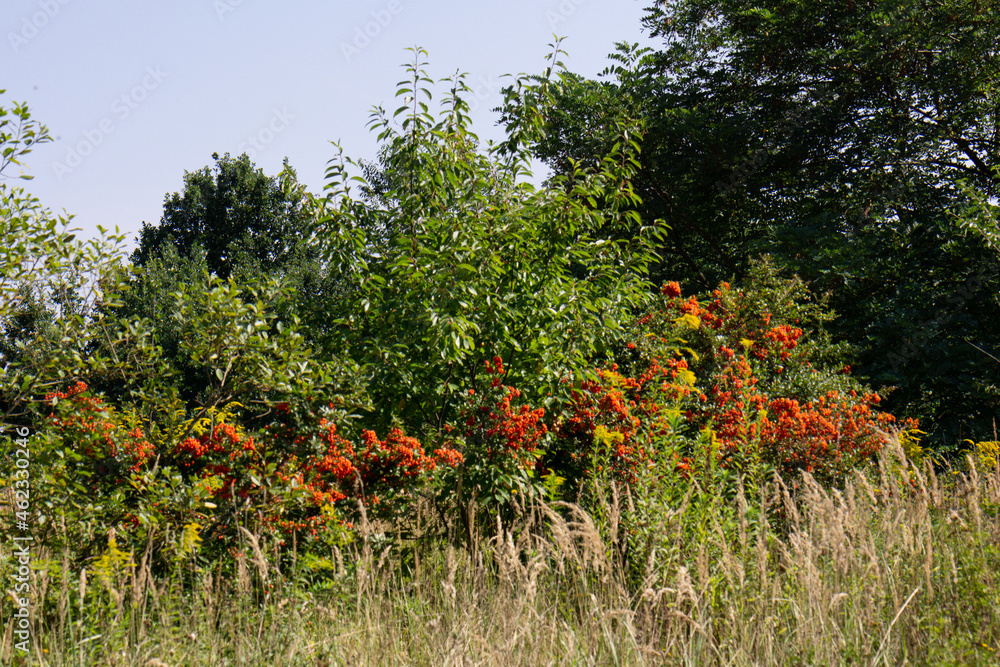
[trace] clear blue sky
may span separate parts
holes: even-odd
[[[570,70],[592,77],[604,68],[616,41],[647,42],[640,21],[649,0],[515,0],[499,1],[367,0],[359,2],[308,0],[173,0],[160,2],[57,0],[4,0],[0,15],[0,88],[8,89],[2,103],[27,101],[35,118],[48,125],[56,141],[38,148],[26,162],[35,179],[25,186],[51,209],[76,215],[74,224],[89,233],[99,224],[134,236],[143,221],[158,222],[165,194],[182,189],[183,173],[210,165],[212,152],[238,154],[246,150],[266,174],[277,174],[286,155],[304,183],[317,192],[322,187],[325,164],[335,153],[329,141],[338,140],[353,158],[374,158],[375,139],[365,128],[371,108],[378,103],[390,108],[409,48],[418,44],[429,52],[430,74],[439,79],[458,69],[469,73],[468,83],[476,90],[474,130],[484,139],[501,137],[491,110],[500,102],[501,74],[541,73],[553,34],[564,36],[565,63]]]

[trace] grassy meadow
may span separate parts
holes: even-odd
[[[199,567],[195,559],[177,562],[174,572],[153,574],[146,554],[112,550],[91,568],[74,568],[57,552],[39,553],[31,584],[38,595],[31,654],[25,658],[12,651],[12,624],[8,624],[3,643],[3,664],[160,666],[203,665],[794,665],[996,665],[1000,648],[1000,471],[979,469],[970,457],[968,470],[937,471],[910,465],[899,447],[886,450],[876,469],[854,475],[841,489],[825,488],[806,475],[798,480],[771,479],[753,499],[740,491],[732,508],[692,488],[678,507],[659,507],[646,560],[632,573],[623,565],[621,507],[635,499],[621,497],[609,486],[605,511],[596,517],[569,503],[537,504],[512,521],[477,526],[475,549],[455,548],[429,516],[413,539],[389,539],[385,533],[406,528],[373,523],[359,527],[359,540],[321,560],[314,555],[279,563],[248,529],[233,574]],[[3,571],[11,569],[11,553],[4,551]]]

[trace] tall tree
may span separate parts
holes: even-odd
[[[158,225],[142,224],[137,248],[131,257],[134,264],[144,267],[169,244],[175,245],[179,257],[192,257],[197,246],[203,249],[208,270],[224,280],[236,272],[251,275],[256,272],[274,274],[308,255],[308,231],[300,200],[295,194],[286,194],[278,178],[266,176],[261,169],[255,168],[246,154],[234,158],[212,154],[216,164],[184,175],[184,191],[165,197],[163,215]],[[293,173],[286,164],[286,171]]]
[[[1000,309],[995,259],[980,239],[967,236],[952,215],[967,205],[964,183],[989,198],[998,195],[1000,145],[1000,8],[994,3],[971,0],[873,0],[831,1],[667,0],[649,8],[644,25],[665,44],[658,52],[622,45],[602,81],[573,80],[558,93],[559,103],[548,112],[549,132],[536,150],[559,174],[613,142],[606,119],[622,110],[645,121],[644,149],[635,184],[644,218],[663,218],[672,229],[662,250],[661,277],[681,277],[708,288],[717,278],[742,278],[752,257],[765,253],[831,295],[841,316],[834,329],[859,348],[856,364],[873,381],[898,387],[891,408],[929,415],[939,441],[985,434],[1000,403],[996,370],[966,340],[993,354]]]
[[[314,341],[320,338],[329,318],[323,312],[323,298],[328,288],[315,245],[311,242],[309,217],[302,210],[303,191],[299,188],[294,170],[286,164],[281,177],[266,175],[244,154],[236,158],[214,154],[215,165],[184,174],[184,190],[165,196],[163,215],[158,225],[142,224],[138,246],[131,256],[134,270],[129,290],[116,317],[146,319],[152,327],[156,341],[175,370],[181,397],[194,402],[205,387],[203,366],[189,361],[182,352],[189,333],[175,316],[175,292],[193,289],[211,290],[214,276],[224,282],[231,281],[236,294],[253,295],[273,280],[280,282],[282,297],[271,302],[276,320],[288,325],[300,316]],[[198,311],[200,302],[194,301],[194,317],[208,317],[210,313]],[[125,389],[112,381],[104,391],[120,391]]]
[[[436,434],[451,420],[484,369],[484,361],[500,356],[509,375],[542,398],[589,358],[607,352],[607,342],[649,292],[642,278],[653,255],[649,241],[658,232],[648,227],[632,242],[608,242],[605,237],[636,225],[630,176],[635,166],[637,127],[623,120],[618,126],[619,145],[592,166],[559,177],[551,188],[535,188],[524,176],[530,156],[520,139],[513,139],[502,153],[497,146],[480,147],[469,123],[468,89],[461,74],[449,79],[439,115],[429,111],[433,82],[425,71],[424,52],[418,48],[397,96],[409,98],[392,116],[377,108],[372,125],[384,147],[378,165],[368,167],[361,202],[348,195],[347,163],[335,160],[328,172],[327,197],[314,202],[327,262],[342,288],[330,306],[347,353],[371,372],[370,391],[377,410],[371,420],[380,427],[399,420],[413,433]],[[508,92],[512,104],[531,104],[543,87],[526,85]]]

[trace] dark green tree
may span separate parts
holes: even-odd
[[[725,0],[668,0],[649,8],[644,25],[665,44],[658,52],[622,45],[601,81],[574,79],[556,93],[559,102],[547,112],[548,131],[536,151],[560,174],[614,143],[608,120],[621,112],[642,119],[647,131],[635,186],[644,219],[663,218],[670,228],[657,278],[680,278],[706,288],[720,278],[743,279],[753,257],[769,252],[780,266],[808,280],[815,291],[829,292],[840,316],[832,330],[859,350],[852,365],[873,382],[897,387],[888,408],[925,419],[939,442],[986,434],[998,409],[997,370],[973,344],[994,355],[1000,317],[995,257],[978,237],[968,236],[953,215],[967,206],[966,184],[988,198],[997,196],[1000,147],[1000,10],[995,4],[969,0],[816,2]]]
[[[203,251],[208,270],[222,279],[239,276],[248,278],[257,274],[277,275],[309,256],[309,241],[305,219],[301,211],[301,199],[283,188],[277,177],[269,177],[253,165],[246,154],[236,157],[212,155],[216,165],[184,174],[184,191],[165,196],[163,215],[158,225],[143,223],[136,248],[131,258],[135,265],[146,266],[169,245],[174,245],[180,258],[198,255],[197,247]],[[294,173],[286,163],[286,173]]]

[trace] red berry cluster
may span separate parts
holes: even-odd
[[[208,432],[199,436],[186,438],[174,447],[173,454],[181,469],[203,481],[212,478],[221,478],[221,485],[217,479],[210,485],[204,485],[214,497],[225,500],[235,496],[245,498],[259,490],[259,485],[249,482],[246,473],[257,469],[261,460],[259,453],[260,444],[253,438],[242,435],[233,424],[219,423],[212,426]]]
[[[234,426],[230,424],[216,424],[209,433],[196,437],[189,437],[174,447],[174,454],[188,454],[192,460],[181,464],[190,467],[194,461],[213,454],[220,454],[232,461],[244,454],[254,454],[257,450],[258,446],[252,437],[242,437]]]
[[[502,465],[502,461],[514,461],[520,468],[531,468],[537,459],[535,454],[549,429],[544,422],[545,408],[533,408],[528,404],[519,403],[522,395],[520,390],[503,384],[504,367],[501,358],[497,356],[484,362],[485,373],[489,381],[489,387],[480,392],[470,388],[468,393],[470,398],[461,418],[466,442],[480,443],[481,454],[489,461]]]
[[[834,391],[820,397],[817,401],[803,404],[796,400],[787,398],[774,399],[768,403],[766,414],[751,427],[759,438],[762,447],[775,453],[785,472],[800,469],[829,476],[842,476],[882,448],[880,433],[897,425],[895,416],[871,409],[881,401],[877,393],[869,393],[859,396],[854,392],[844,398]],[[901,425],[906,429],[916,429],[917,422],[907,419]]]
[[[321,418],[315,435],[295,435],[292,440],[298,447],[314,439],[323,446],[321,454],[290,457],[288,466],[276,473],[279,479],[300,490],[306,505],[298,511],[294,520],[287,517],[272,523],[284,531],[305,530],[315,536],[319,528],[317,521],[323,507],[347,500],[362,500],[372,509],[384,504],[383,500],[394,497],[412,487],[425,482],[430,474],[440,465],[452,467],[462,464],[462,454],[448,447],[437,448],[432,455],[427,455],[417,439],[406,436],[399,428],[391,430],[385,439],[380,439],[374,431],[364,430],[357,446],[339,433],[335,424]],[[287,436],[287,428],[269,429]],[[331,516],[325,515],[324,521],[329,523]]]
[[[626,378],[617,374],[618,366],[613,364],[610,369],[599,371],[599,380],[582,382],[579,390],[572,390],[570,403],[563,410],[564,416],[556,429],[557,441],[555,448],[572,463],[570,473],[574,476],[591,473],[587,467],[599,448],[606,450],[599,453],[609,455],[609,463],[617,473],[629,477],[644,443],[635,441],[643,420],[633,412],[637,403],[626,396],[627,391],[630,396],[642,388],[642,382],[632,378]]]
[[[663,309],[638,319],[638,338],[670,341],[668,331],[682,325],[684,340],[699,361],[693,367],[700,385],[709,387],[685,411],[692,428],[710,427],[719,446],[718,453],[721,464],[752,447],[758,447],[763,457],[785,472],[804,470],[835,480],[882,448],[879,431],[897,422],[893,416],[872,409],[878,402],[878,395],[849,391],[845,397],[833,392],[812,401],[786,396],[770,396],[761,381],[787,373],[793,367],[813,374],[818,373],[799,346],[805,332],[794,322],[771,323],[774,316],[768,312],[755,312],[753,303],[740,291],[723,282],[705,305],[693,296],[683,300],[678,283],[667,283],[661,291],[665,297]],[[916,421],[908,420],[900,424],[905,428],[916,428]],[[686,470],[683,460],[679,468]]]
[[[131,472],[138,472],[155,454],[155,448],[145,437],[141,428],[135,427],[129,429],[119,423],[116,415],[106,407],[101,399],[88,394],[88,385],[79,381],[64,391],[51,392],[45,395],[44,401],[52,406],[52,411],[48,417],[49,426],[86,457],[93,460],[112,458],[122,462]]]
[[[778,325],[765,333],[764,338],[772,343],[779,352],[783,360],[788,360],[790,351],[796,348],[799,339],[803,334],[803,330],[799,328],[795,328],[788,325]],[[755,346],[765,351],[769,349],[762,346]]]

